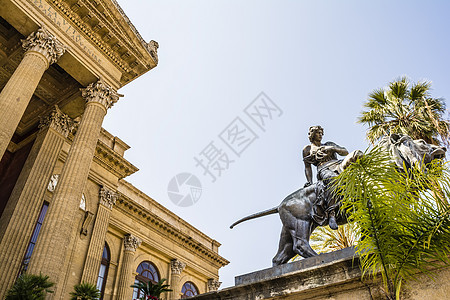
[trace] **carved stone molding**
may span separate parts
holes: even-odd
[[[35,32],[31,33],[26,39],[22,40],[22,45],[25,51],[32,51],[40,53],[46,57],[48,61],[49,65],[54,63],[63,55],[67,48],[54,36],[50,32],[44,28],[40,28]]]
[[[208,279],[207,286],[208,286],[208,290],[209,292],[213,291],[217,291],[219,288],[222,282],[217,281],[219,280],[212,279]]]
[[[150,52],[150,54],[154,60],[157,65],[158,62],[158,58],[157,51],[159,47],[159,45],[157,41],[151,40],[151,41],[147,43],[147,47]]]
[[[184,269],[186,266],[186,264],[182,262],[177,259],[172,259],[170,265],[171,269],[171,273],[173,274],[177,274],[177,275],[181,274]]]
[[[108,189],[101,187],[100,191],[99,192],[100,199],[99,203],[104,206],[110,209],[111,210],[114,204],[115,204],[118,197],[117,193]]]
[[[142,241],[138,238],[134,236],[131,234],[126,234],[124,237],[124,243],[125,251],[130,251],[135,252],[136,250],[140,245]]]
[[[73,120],[67,115],[62,112],[56,104],[54,108],[49,115],[45,117],[41,117],[40,120],[39,128],[42,129],[49,127],[54,129],[58,132],[62,134],[63,136],[67,137],[70,132],[74,129],[75,124]]]
[[[97,82],[89,84],[86,88],[82,89],[81,88],[83,99],[84,97],[87,103],[92,102],[96,102],[101,104],[107,109],[113,106],[123,95],[118,94],[111,86],[106,83],[100,78]]]

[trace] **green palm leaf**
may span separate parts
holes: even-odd
[[[450,246],[450,207],[444,202],[450,195],[450,172],[442,162],[435,162],[429,165],[427,171],[415,168],[406,173],[398,171],[395,165],[390,163],[388,154],[377,148],[366,153],[358,162],[353,164],[337,177],[335,181],[337,192],[342,199],[343,208],[349,215],[349,222],[357,224],[361,238],[357,242],[357,253],[360,257],[363,276],[374,276],[381,273],[386,290],[390,298],[400,297],[400,289],[405,282],[413,278],[418,271],[427,272],[428,268],[436,266],[440,263],[449,264]]]
[[[84,283],[84,282],[74,286],[74,292],[69,293],[72,297],[71,296],[71,300],[94,300],[99,299],[99,298],[101,294],[100,292],[95,285],[88,283]]]
[[[40,274],[41,275],[25,274],[20,275],[19,277],[11,289],[8,291],[5,300],[41,300],[45,299],[46,293],[54,293],[50,288],[55,284],[49,281],[49,276],[44,275]]]
[[[146,283],[141,281],[130,286],[133,288],[136,288],[140,290],[144,296],[143,299],[146,299],[147,296],[153,296],[159,298],[162,293],[171,291],[173,290],[169,289],[169,285],[163,283],[167,280],[166,279],[162,279],[155,284],[150,281]]]
[[[442,143],[449,145],[450,122],[444,116],[446,112],[444,99],[430,97],[431,82],[425,81],[420,81],[411,85],[408,78],[402,77],[388,84],[388,87],[381,89],[377,89],[370,93],[366,103],[364,103],[364,110],[358,119],[359,123],[366,124],[369,128],[367,132],[367,139],[373,144],[382,137],[394,133],[401,133],[406,134],[415,139],[424,139],[426,142],[436,144]]]

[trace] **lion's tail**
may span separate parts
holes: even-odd
[[[230,229],[233,229],[234,226],[245,221],[257,218],[268,215],[278,213],[278,206],[274,208],[273,208],[257,213],[250,215],[239,220],[234,223],[230,226]]]

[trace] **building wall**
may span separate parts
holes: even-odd
[[[70,250],[65,259],[64,289],[65,298],[72,291],[72,287],[81,282],[86,257],[91,239],[95,238],[93,231],[99,206],[99,191],[102,185],[116,187],[118,197],[112,209],[105,240],[109,247],[111,258],[103,299],[116,299],[123,251],[123,238],[125,234],[130,233],[142,240],[142,244],[137,248],[132,265],[134,272],[132,276],[137,275],[136,270],[140,263],[148,260],[157,267],[161,278],[167,279],[166,283],[171,284],[171,260],[178,259],[187,265],[182,272],[180,281],[181,285],[188,281],[193,282],[201,294],[208,291],[207,282],[211,279],[218,281],[218,269],[229,262],[218,255],[219,243],[205,235],[124,180],[119,180],[104,166],[94,162],[91,166],[91,172],[83,192],[86,202],[86,209],[78,208],[74,227],[71,233],[72,238],[69,246]],[[68,139],[54,168],[53,174],[60,174],[70,146],[70,139]],[[87,234],[80,234],[86,211],[92,212],[92,220],[86,228]],[[112,152],[113,144],[109,143],[115,138],[103,129],[100,139],[111,147]],[[53,193],[46,189],[44,200],[51,203]],[[197,250],[199,243],[204,249]],[[173,299],[167,294],[164,299]],[[184,237],[184,242],[179,238],[173,236]],[[181,298],[181,289],[177,295]]]
[[[166,278],[169,285],[178,287],[176,291],[164,295],[166,299],[179,298],[182,284],[187,281],[193,282],[202,293],[218,288],[218,269],[229,262],[218,254],[220,244],[186,222],[123,179],[138,169],[123,157],[128,145],[101,127],[104,116],[120,96],[117,90],[156,66],[158,43],[154,41],[145,42],[114,0],[3,0],[0,6],[0,193],[0,298],[3,298],[23,268],[27,266],[27,272],[48,274],[55,283],[55,293],[49,295],[49,299],[68,299],[73,286],[83,281],[96,284],[105,241],[110,248],[110,261],[104,299],[130,299],[137,268],[142,261],[151,261],[157,268],[161,278]],[[42,226],[36,225],[44,201],[50,204]],[[35,245],[29,264],[22,264],[31,240]],[[49,188],[48,184],[55,179],[58,174],[57,185]],[[85,207],[80,207],[81,197],[85,198]],[[40,229],[39,235],[34,235],[35,227]]]

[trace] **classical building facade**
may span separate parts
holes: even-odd
[[[137,280],[154,281],[165,278],[174,291],[165,295],[165,299],[178,299],[186,296],[217,290],[219,286],[218,269],[229,262],[218,254],[219,243],[205,235],[123,179],[138,169],[123,157],[128,145],[102,128],[102,122],[107,112],[121,97],[117,90],[156,66],[158,43],[154,41],[145,42],[114,0],[0,0],[0,270],[0,298],[4,298],[7,291],[22,272],[49,275],[55,286],[51,299],[68,299],[74,285],[83,282],[95,283],[102,292],[102,299],[133,299],[139,297],[139,292],[129,287]]]

